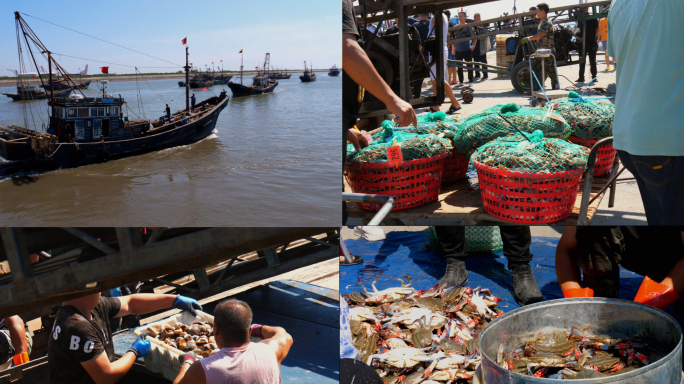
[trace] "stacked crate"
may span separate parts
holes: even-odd
[[[506,55],[506,40],[511,37],[515,36],[512,34],[501,34],[496,36],[496,65],[507,68],[509,62],[514,61],[514,55]],[[508,75],[497,73],[497,77],[508,77]]]

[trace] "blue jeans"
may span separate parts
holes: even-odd
[[[630,172],[635,176],[643,202],[648,224],[661,226],[670,225],[684,225],[684,156],[642,156],[632,155],[624,151],[618,150],[618,154],[621,161]]]

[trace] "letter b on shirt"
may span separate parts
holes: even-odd
[[[72,336],[71,338],[70,345],[70,350],[78,350],[80,342],[80,337],[76,336]]]

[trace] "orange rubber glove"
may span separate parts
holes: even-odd
[[[594,297],[594,291],[590,288],[573,288],[562,291],[565,298],[591,297]]]
[[[27,353],[26,352],[13,356],[13,361],[15,366],[17,366],[29,362],[29,358]]]
[[[673,289],[663,284],[654,281],[647,276],[645,276],[634,300],[636,302],[647,304],[662,310],[666,309],[670,305],[679,299],[680,297]]]

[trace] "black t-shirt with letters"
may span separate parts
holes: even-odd
[[[121,308],[121,304],[118,298],[101,297],[99,303],[92,311],[92,320],[89,320],[73,306],[59,306],[49,341],[48,361],[49,365],[49,383],[54,384],[90,384],[95,383],[80,363],[95,359],[103,353],[107,354],[110,362],[114,360],[114,348],[110,326],[110,320],[116,316]]]

